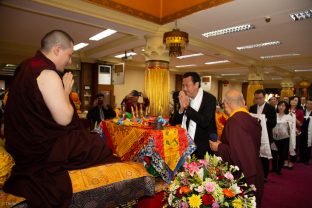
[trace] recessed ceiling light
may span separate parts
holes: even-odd
[[[192,54],[180,56],[176,57],[179,59],[181,59],[193,57],[205,55],[202,53],[195,53],[197,54]]]
[[[207,65],[218,64],[230,62],[229,60],[220,60],[220,61],[206,62],[205,64]]]
[[[266,56],[262,56],[259,58],[264,59],[279,58],[281,57],[296,56],[301,55],[299,54],[279,54],[281,55],[276,55]]]
[[[174,66],[178,68],[188,67],[197,66],[195,64],[192,64],[188,65],[180,65]]]
[[[74,46],[74,51],[76,51],[85,47],[89,44],[87,43],[80,43],[75,45]]]
[[[262,43],[254,44],[243,46],[236,47],[237,50],[241,50],[250,49],[256,48],[270,46],[275,45],[279,45],[282,43],[279,41],[273,41],[271,42],[266,42]]]
[[[13,64],[5,64],[5,67],[17,67],[17,65]]]
[[[290,14],[290,17],[295,21],[297,21],[307,19],[312,17],[312,9],[309,10],[303,11],[302,11],[295,13]]]
[[[127,57],[137,55],[135,52],[127,52],[126,55]],[[115,58],[125,58],[125,54],[124,53],[122,54],[116,55]]]
[[[109,29],[107,29],[89,38],[89,40],[92,40],[97,41],[107,37],[117,32],[117,31]]]
[[[248,24],[242,24],[244,25],[240,25],[232,27],[222,29],[218,30],[205,33],[201,34],[207,38],[215,36],[223,35],[231,33],[244,31],[247,30],[254,29],[255,27],[254,25]]]
[[[293,70],[296,72],[312,72],[312,69],[303,69],[301,70]]]
[[[221,76],[239,76],[241,74],[237,73],[230,73],[226,74],[221,74]]]

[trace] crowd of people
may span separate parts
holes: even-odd
[[[106,145],[105,141],[98,135],[86,131],[81,125],[75,108],[69,97],[73,84],[73,76],[70,72],[64,73],[64,67],[71,62],[71,58],[73,51],[73,40],[65,31],[53,30],[44,36],[41,42],[41,49],[37,51],[35,56],[23,62],[16,71],[15,77],[10,89],[9,98],[6,105],[4,119],[5,127],[6,149],[13,157],[16,164],[13,169],[12,175],[3,187],[4,191],[19,196],[25,197],[30,207],[68,207],[70,203],[72,192],[71,184],[67,170],[83,168],[99,164],[115,162],[119,160]],[[255,105],[247,109],[243,95],[240,91],[232,89],[225,93],[223,103],[218,105],[215,96],[201,89],[201,80],[199,74],[195,72],[188,72],[183,75],[181,91],[173,93],[174,106],[170,121],[170,125],[181,125],[195,142],[197,149],[193,154],[199,159],[204,158],[206,152],[218,155],[229,164],[238,166],[244,175],[247,184],[256,186],[256,193],[257,204],[261,207],[261,200],[264,184],[268,179],[271,157],[260,157],[260,150],[264,139],[262,129],[266,129],[269,151],[273,158],[270,170],[281,176],[283,167],[290,169],[294,168],[294,162],[310,163],[312,127],[310,120],[312,113],[312,99],[300,98],[296,96],[280,99],[271,96],[269,103],[265,101],[266,92],[261,89],[255,91],[254,96]],[[104,94],[98,93],[94,105],[89,109],[87,117],[94,127],[103,120],[115,117],[116,113],[112,107],[104,103]],[[148,97],[143,93],[133,90],[122,100],[122,111],[134,114],[140,111],[145,112],[150,105]],[[263,125],[251,114],[265,115],[265,121]]]

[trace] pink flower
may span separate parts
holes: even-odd
[[[210,182],[209,182],[205,184],[205,188],[208,193],[211,193],[215,191],[215,187],[214,183]]]
[[[234,176],[229,172],[227,172],[224,174],[225,178],[226,178],[232,181],[234,180]]]
[[[202,186],[198,186],[198,188],[196,190],[197,192],[202,193],[204,191],[204,187]]]
[[[203,159],[200,159],[199,162],[201,165],[204,165],[204,167],[207,167],[208,165],[207,161]]]
[[[217,201],[214,201],[212,205],[212,208],[219,208],[220,207]]]
[[[180,206],[178,207],[185,208],[189,208],[189,206],[187,202],[180,202]]]
[[[189,170],[190,175],[193,176],[196,171],[196,174],[199,170],[199,167],[198,167],[196,162],[193,162],[189,164],[188,163],[187,167],[184,167]]]

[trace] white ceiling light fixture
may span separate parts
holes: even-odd
[[[180,56],[176,57],[179,59],[189,58],[194,57],[205,55],[202,53],[195,53],[197,54],[192,54]]]
[[[241,50],[250,49],[264,47],[276,45],[280,45],[282,43],[279,41],[270,41],[272,42],[267,42],[255,44],[248,45],[236,47],[237,50]]]
[[[221,76],[239,76],[241,74],[239,73],[229,73],[225,74],[221,74]]]
[[[227,28],[222,29],[209,32],[203,33],[202,35],[207,38],[216,36],[228,34],[236,32],[246,31],[247,30],[254,29],[255,27],[254,25],[248,24],[242,24],[244,25],[240,25]]]
[[[312,72],[312,69],[303,69],[301,70],[293,70],[296,72]]]
[[[295,21],[297,21],[307,19],[312,17],[312,9],[304,11],[302,11],[295,13],[290,14],[289,16]]]
[[[221,60],[219,61],[207,62],[204,64],[209,65],[217,64],[226,63],[231,62],[228,60]]]
[[[112,35],[118,31],[116,31],[111,29],[107,29],[89,38],[89,40],[97,41]]]
[[[80,50],[81,49],[89,45],[88,43],[80,43],[75,45],[74,46],[74,51]]]
[[[128,52],[114,56],[116,58],[123,58],[131,56],[138,55],[134,52]]]
[[[294,56],[298,56],[301,54],[297,54],[296,53],[292,54],[282,54],[278,55],[264,56],[259,57],[262,59],[267,59],[278,58],[285,57]]]
[[[197,66],[194,64],[191,64],[187,65],[178,65],[174,67],[181,68],[188,67]]]

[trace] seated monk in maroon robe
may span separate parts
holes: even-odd
[[[63,74],[66,65],[71,63],[71,58],[73,51],[73,40],[66,32],[55,30],[45,35],[41,42],[41,50],[33,57],[23,62],[18,68],[11,86],[5,111],[5,127],[6,149],[13,157],[16,164],[13,168],[11,176],[2,189],[6,192],[26,198],[29,207],[60,208],[66,208],[70,206],[72,195],[72,186],[69,175],[68,170],[85,168],[89,166],[119,161],[112,153],[98,134],[91,134],[85,131],[80,122],[74,106],[69,97],[74,81],[71,72]]]
[[[221,141],[213,142],[214,141],[209,141],[211,149],[216,152],[225,161],[232,165],[238,166],[244,175],[245,180],[248,185],[254,184],[256,188],[256,197],[257,207],[261,207],[261,201],[264,182],[264,178],[262,166],[260,158],[261,132],[261,126],[256,119],[251,116],[244,106],[245,106],[245,102],[242,93],[236,90],[230,90],[226,93],[224,102],[225,106],[225,112],[230,116],[226,123],[223,130]]]

